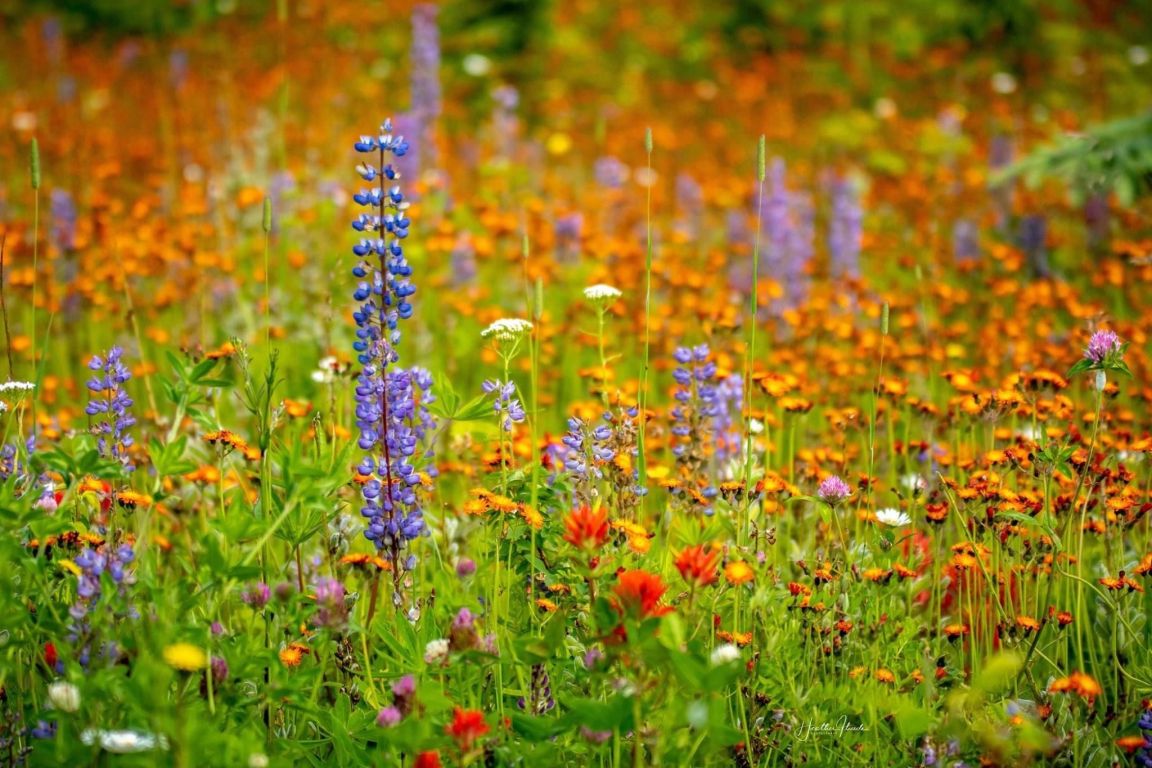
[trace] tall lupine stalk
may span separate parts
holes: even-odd
[[[432,139],[436,120],[440,115],[442,107],[442,92],[439,72],[441,61],[440,35],[437,20],[438,8],[435,4],[419,4],[412,10],[411,21],[412,35],[410,55],[411,99],[410,119],[413,131],[412,135],[416,145],[411,166],[419,172],[437,166],[435,143]]]
[[[860,259],[862,228],[862,213],[858,193],[848,178],[841,176],[834,178],[830,186],[831,207],[828,234],[828,247],[830,263],[830,274],[835,281],[859,279],[860,274]]]
[[[766,226],[768,237],[767,261],[769,267],[768,272],[778,278],[790,274],[793,270],[790,264],[792,239],[790,232],[792,225],[789,207],[789,196],[785,180],[785,163],[779,158],[775,158],[768,169],[767,174],[769,192],[764,205],[758,205],[763,211],[763,222]],[[792,297],[786,293],[782,299],[774,300],[772,304],[773,314],[777,314],[785,308],[792,305]],[[787,290],[787,279],[785,279],[785,289]]]
[[[412,271],[404,256],[401,242],[408,234],[407,204],[396,182],[401,174],[385,157],[390,152],[396,159],[408,153],[408,144],[402,136],[393,136],[391,121],[384,122],[379,136],[362,136],[355,146],[358,153],[378,155],[378,167],[364,161],[356,169],[366,182],[378,181],[378,186],[354,194],[354,201],[371,212],[362,214],[351,224],[356,231],[379,236],[362,238],[352,249],[359,261],[352,272],[360,280],[353,296],[360,304],[353,314],[357,326],[355,346],[362,368],[355,391],[357,425],[360,431],[358,446],[367,453],[357,469],[364,478],[362,515],[368,520],[365,535],[392,562],[394,606],[402,606],[403,573],[413,562],[400,557],[405,545],[425,532],[422,510],[414,489],[421,481],[411,461],[424,430],[420,422],[422,409],[417,407],[417,388],[426,391],[431,383],[423,372],[388,368],[400,360],[397,350],[401,335],[398,323],[411,317],[413,309],[409,299],[416,291],[409,279]],[[369,611],[369,622],[374,615],[378,588],[374,586]]]

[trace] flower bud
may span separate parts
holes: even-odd
[[[69,682],[57,681],[48,686],[48,698],[54,708],[63,712],[72,713],[78,711],[80,704],[80,693],[77,687]]]

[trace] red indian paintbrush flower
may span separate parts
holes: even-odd
[[[455,707],[453,720],[446,728],[446,733],[456,740],[461,749],[468,750],[474,741],[488,732],[490,728],[485,721],[483,712],[479,710],[466,710]]]
[[[618,575],[618,582],[613,589],[618,601],[617,606],[624,614],[642,618],[664,615],[673,609],[669,606],[660,605],[660,601],[667,588],[658,576],[642,570],[625,570]]]
[[[717,577],[717,566],[720,555],[719,550],[703,545],[698,545],[687,548],[680,552],[675,561],[675,566],[685,581],[696,586],[706,586],[714,582]]]
[[[565,541],[580,549],[595,550],[601,547],[608,539],[610,530],[607,512],[602,509],[593,510],[585,505],[569,513],[564,522],[566,531],[563,537]]]

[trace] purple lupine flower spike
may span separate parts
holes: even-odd
[[[394,564],[394,602],[401,604],[402,571],[415,561],[400,555],[405,544],[426,532],[421,504],[415,490],[422,480],[415,466],[432,458],[428,443],[436,424],[426,406],[432,401],[430,373],[420,368],[397,368],[401,321],[413,316],[412,296],[417,292],[411,280],[413,270],[405,258],[402,242],[409,234],[408,204],[398,182],[401,176],[399,169],[385,158],[390,153],[395,159],[407,155],[410,146],[403,137],[393,133],[391,122],[386,120],[378,136],[361,136],[354,146],[358,153],[377,156],[378,166],[365,161],[356,166],[361,178],[374,185],[353,195],[354,202],[368,209],[353,221],[352,226],[363,238],[351,249],[358,260],[352,272],[359,281],[352,297],[360,304],[352,314],[357,326],[354,348],[362,368],[355,387],[355,420],[360,433],[357,444],[365,454],[357,469],[368,480],[363,484],[361,513],[367,523],[365,535]]]
[[[123,389],[123,384],[131,378],[131,374],[121,360],[122,350],[118,347],[112,347],[104,357],[94,356],[88,366],[97,374],[86,384],[92,395],[85,412],[96,419],[91,431],[97,436],[97,449],[102,457],[120,462],[129,474],[135,470],[128,453],[135,442],[127,431],[137,423],[130,410],[134,402]]]

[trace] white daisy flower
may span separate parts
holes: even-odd
[[[895,508],[887,508],[876,511],[875,515],[878,522],[891,527],[900,527],[909,525],[912,521],[908,514]]]

